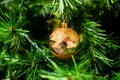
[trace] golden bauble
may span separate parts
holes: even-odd
[[[61,27],[63,28],[59,28],[52,32],[50,36],[50,45],[52,49],[51,53],[56,57],[62,59],[67,60],[65,59],[70,59],[71,57],[71,55],[75,55],[77,50],[76,49],[77,45],[78,47],[79,41],[79,36],[73,29],[65,27]]]

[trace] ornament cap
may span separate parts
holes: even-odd
[[[62,28],[67,28],[67,24],[65,20],[63,20],[63,22],[61,24]]]

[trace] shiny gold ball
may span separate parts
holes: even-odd
[[[50,45],[53,50],[51,52],[54,56],[60,59],[64,59],[64,60],[72,58],[71,57],[71,55],[75,55],[76,53],[76,47],[78,46],[79,42],[79,36],[78,35],[73,29],[69,28],[65,27],[67,28],[59,28],[52,32],[50,36]]]

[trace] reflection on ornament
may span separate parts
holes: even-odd
[[[62,27],[57,29],[51,33],[50,38],[50,45],[53,50],[53,51],[50,52],[54,55],[54,56],[58,58],[66,60],[64,59],[70,59],[71,57],[71,55],[75,55],[76,53],[76,47],[78,46],[79,42],[79,37],[77,33],[72,29],[67,27],[67,23],[65,23],[65,20],[62,24]]]

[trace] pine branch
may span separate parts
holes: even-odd
[[[42,52],[42,49],[39,48],[37,44],[38,43],[33,42],[28,36],[27,34],[21,33],[19,34],[23,36],[35,47],[35,48],[41,52]],[[44,54],[42,54],[49,62],[53,62],[49,57]]]
[[[104,65],[106,65],[111,66],[113,61],[113,60],[110,59],[105,56],[108,52],[107,51],[109,45],[106,45],[106,41],[108,41],[107,36],[105,33],[105,31],[100,29],[100,28],[97,27],[100,26],[100,25],[95,22],[87,21],[89,22],[87,22],[81,27],[85,28],[81,30],[83,30],[82,37],[83,40],[81,44],[81,51],[80,51],[82,54],[80,58],[81,61],[79,65],[78,64],[78,69],[80,70],[87,65],[87,68],[85,68],[85,71],[88,70],[86,71],[90,70],[94,70],[95,68],[97,75],[99,72],[100,71],[104,71]],[[109,42],[109,43],[114,44],[114,43]],[[111,54],[110,51],[109,54]],[[94,65],[94,69],[93,67]]]
[[[64,71],[60,73],[56,72],[54,72],[42,71],[41,77],[47,79],[53,80],[57,79],[55,80],[67,79],[80,80],[78,79],[83,80],[81,79],[91,80],[95,79],[94,76],[94,75],[89,74],[85,73],[81,73],[77,74],[71,70],[67,70],[69,71],[65,70],[67,71],[62,70]]]
[[[8,13],[4,13],[2,18],[1,16],[0,18],[0,22],[1,20],[0,25],[0,42],[3,42],[5,46],[6,44],[6,46],[9,45],[12,52],[15,52],[13,51],[18,52],[16,51],[22,49],[22,44],[24,44],[25,40],[26,39],[22,39],[24,38],[17,33],[21,32],[25,33],[29,31],[21,29],[20,25],[22,24],[21,19],[22,21],[21,14],[20,16],[17,21],[17,19],[16,18],[14,13],[14,16],[11,12],[10,14]]]
[[[73,15],[73,12],[77,10],[77,8],[78,10],[77,5],[81,5],[83,3],[79,0],[72,1],[70,0],[53,0],[52,6],[53,5],[54,5],[52,13],[55,15],[56,15],[56,18],[58,14],[60,18],[63,19],[67,20],[67,21],[71,19]]]

